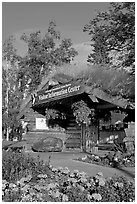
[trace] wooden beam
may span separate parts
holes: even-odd
[[[100,104],[95,107],[98,109],[108,109],[117,108],[117,106],[112,104],[107,103],[105,104]]]

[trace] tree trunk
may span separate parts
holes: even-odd
[[[9,87],[7,87],[7,94],[6,98],[7,112],[7,121],[8,121],[8,101],[9,93],[8,95],[9,89]],[[7,128],[6,135],[6,140],[9,141],[9,127],[8,122],[7,122],[7,126],[6,130]]]
[[[6,95],[6,99],[7,113],[7,129],[6,136],[6,140],[9,141],[9,126],[8,122],[9,108],[9,94],[10,86],[8,74],[9,65],[7,61],[7,60],[6,58],[7,68],[7,77],[6,75],[7,79],[7,89],[6,93],[7,91]]]

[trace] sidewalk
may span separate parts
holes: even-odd
[[[42,160],[46,162],[49,158],[49,156],[51,156],[50,160],[50,164],[55,167],[68,167],[71,172],[77,169],[78,170],[82,172],[83,171],[89,175],[91,176],[95,176],[98,172],[102,172],[105,178],[106,177],[111,177],[115,175],[123,175],[127,177],[130,180],[134,181],[135,173],[135,168],[130,167],[122,169],[118,169],[109,167],[101,166],[94,164],[90,164],[74,160],[75,159],[82,156],[86,155],[86,153],[77,152],[79,153],[73,152],[61,152],[57,153],[53,152],[49,153],[50,152],[44,153],[37,153],[31,152],[30,154],[37,158],[38,154]]]

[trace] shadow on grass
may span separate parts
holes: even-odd
[[[116,167],[116,169],[120,171],[126,175],[132,178],[133,180],[135,177],[135,173],[128,170],[120,167]]]

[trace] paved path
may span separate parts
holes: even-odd
[[[71,152],[60,152],[58,153],[32,153],[30,154],[36,157],[39,155],[41,159],[45,162],[48,161],[49,157],[50,156],[51,156],[50,163],[52,166],[57,167],[68,167],[71,172],[76,169],[82,172],[83,171],[87,173],[88,175],[93,176],[97,174],[98,172],[102,172],[105,178],[106,177],[111,177],[116,174],[119,175],[124,175],[129,179],[134,181],[135,173],[135,169],[130,167],[129,168],[125,168],[122,170],[114,168],[102,166],[97,165],[93,164],[90,164],[78,161],[72,160],[85,155],[87,154],[83,153],[79,153],[81,152],[75,153]]]

